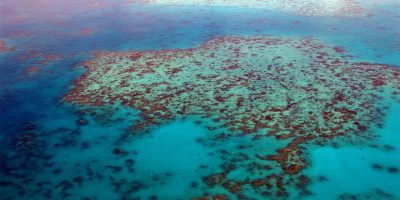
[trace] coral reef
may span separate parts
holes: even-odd
[[[346,54],[344,48],[332,46],[311,38],[286,38],[263,35],[248,37],[223,37],[211,39],[198,48],[152,51],[114,52],[98,52],[92,60],[86,61],[83,65],[87,70],[74,84],[73,89],[65,95],[64,100],[71,103],[94,106],[98,106],[118,103],[140,110],[142,119],[132,127],[132,131],[139,132],[155,125],[159,125],[177,118],[182,118],[192,115],[199,115],[220,123],[230,132],[225,136],[254,134],[254,140],[270,136],[280,140],[290,140],[287,146],[278,150],[275,155],[256,155],[259,160],[276,161],[284,174],[271,174],[264,179],[237,181],[226,179],[229,169],[220,174],[213,174],[203,179],[209,186],[220,185],[240,197],[240,189],[246,185],[251,185],[256,189],[264,184],[267,189],[276,186],[276,196],[285,196],[286,192],[282,182],[282,175],[297,176],[297,185],[307,185],[307,179],[298,174],[308,165],[303,154],[304,144],[311,142],[318,143],[342,136],[356,136],[371,137],[368,128],[381,125],[387,101],[400,101],[400,69],[393,66],[352,61],[352,57]],[[220,127],[208,126],[211,131]]]
[[[82,28],[81,30],[80,28],[78,35],[81,36],[85,36],[90,35],[96,32],[96,30],[92,28]]]
[[[7,45],[5,41],[0,40],[0,53],[7,52],[15,50],[15,47],[11,47]]]

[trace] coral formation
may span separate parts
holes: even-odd
[[[0,40],[0,53],[11,51],[15,50],[15,47],[11,47],[7,45],[5,41]]]
[[[305,143],[325,141],[341,136],[356,136],[361,134],[368,137],[370,127],[381,124],[385,102],[391,100],[400,101],[400,69],[392,66],[351,61],[352,57],[346,54],[343,48],[331,46],[311,38],[285,38],[262,35],[249,37],[223,37],[211,39],[198,48],[152,51],[116,52],[98,52],[93,59],[82,64],[87,70],[74,84],[74,88],[63,98],[70,103],[99,106],[109,104],[119,103],[140,110],[142,119],[133,126],[133,132],[140,132],[152,126],[162,124],[177,118],[183,118],[190,115],[199,115],[221,123],[230,132],[225,136],[254,134],[254,140],[267,136],[290,141],[287,146],[277,151],[275,155],[256,155],[259,160],[277,161],[285,174],[297,175],[307,164],[302,151]],[[268,189],[276,185],[277,196],[285,195],[281,175],[272,174],[264,179],[240,182],[226,179],[227,170],[220,174],[211,175],[203,180],[210,186],[221,185],[232,193],[239,193],[243,185],[252,185],[255,189],[265,184]],[[304,185],[307,181],[299,178],[299,185]],[[209,126],[209,131],[219,128]]]

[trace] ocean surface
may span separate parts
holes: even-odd
[[[80,199],[84,200],[151,199],[169,200],[192,199],[347,199],[400,199],[400,84],[400,47],[400,1],[360,1],[366,13],[360,16],[311,16],[300,13],[236,6],[166,5],[135,1],[87,0],[66,1],[58,0],[1,0],[0,5],[0,199]],[[385,76],[386,87],[383,82],[364,83],[370,93],[377,91],[380,96],[369,101],[370,107],[362,111],[357,108],[360,95],[346,95],[346,101],[350,106],[340,123],[354,120],[357,131],[345,124],[342,133],[331,137],[316,133],[308,138],[297,133],[282,137],[272,132],[281,122],[261,125],[249,131],[236,127],[248,123],[232,117],[238,116],[239,104],[215,97],[217,103],[206,103],[208,98],[197,96],[208,88],[218,90],[224,98],[227,93],[215,82],[203,81],[201,87],[196,85],[193,73],[205,74],[215,72],[216,78],[242,77],[241,72],[231,72],[235,67],[219,71],[221,54],[212,59],[201,56],[225,45],[237,44],[245,46],[257,40],[287,41],[266,48],[265,52],[284,57],[282,63],[292,59],[306,69],[307,59],[295,54],[292,45],[304,40],[310,40],[327,47],[341,47],[335,52],[350,55],[340,57],[344,69],[351,63],[363,63],[371,69],[364,76],[363,66],[361,72],[349,77],[359,82],[360,89],[364,82],[378,77],[370,74],[379,73],[380,77]],[[191,82],[186,87],[188,96],[179,96],[167,102],[157,104],[154,99],[175,90],[168,87],[155,91],[155,86],[149,86],[149,96],[134,100],[112,99],[98,99],[105,95],[95,85],[109,86],[107,94],[118,94],[123,91],[138,91],[137,98],[146,79],[132,78],[129,88],[111,83],[121,80],[116,76],[102,76],[101,59],[110,60],[111,71],[123,67],[125,52],[142,52],[151,62],[178,65],[192,59],[203,62],[203,69],[183,68],[184,73],[177,72],[176,78],[164,78],[171,84],[181,85],[181,81]],[[273,89],[274,83],[251,80],[240,84],[244,87],[254,86],[254,91],[266,91],[271,97],[265,105],[280,105],[288,99]],[[276,78],[288,84],[284,93],[295,99],[294,85],[285,77],[292,77],[289,71]],[[310,88],[318,88],[322,91],[346,90],[346,84],[338,85],[334,83],[322,90],[317,82],[308,83]],[[188,100],[199,106],[187,112],[173,110]],[[264,105],[255,92],[254,100],[244,100],[243,106]],[[293,122],[303,115],[283,112],[282,118]],[[159,113],[155,106],[164,106],[168,115],[146,115],[145,111]],[[301,162],[298,168],[286,168],[291,158]],[[138,70],[145,61],[132,59],[128,61]],[[300,105],[297,110],[310,109],[320,101]],[[256,54],[252,58],[261,65],[268,63]],[[255,75],[265,70],[249,64],[245,70],[254,67]],[[255,117],[263,115],[261,110],[253,109],[251,114]],[[252,60],[239,57],[237,63],[252,63]],[[173,56],[173,61],[160,61],[161,56]],[[234,95],[247,95],[246,90],[234,90]],[[164,79],[157,76],[148,78],[148,82]],[[390,76],[382,75],[383,69],[393,72]],[[307,80],[316,74],[309,73],[301,79]],[[302,152],[297,157],[284,151]],[[332,58],[339,58],[334,51],[328,51]],[[307,121],[318,120],[318,115],[310,117]],[[186,57],[182,60],[177,59],[183,51]],[[267,89],[259,89],[263,84],[270,84]],[[374,65],[384,66],[376,72]],[[146,105],[155,109],[148,111]],[[309,134],[305,128],[302,135]],[[246,109],[240,116],[248,114]],[[286,127],[289,132],[295,129]]]

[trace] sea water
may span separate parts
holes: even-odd
[[[374,146],[363,146],[355,145],[336,148],[330,147],[315,148],[311,153],[311,157],[312,167],[306,170],[306,173],[318,181],[309,188],[316,195],[309,199],[335,199],[336,197],[344,194],[358,196],[364,195],[364,199],[368,196],[373,199],[396,199],[399,195],[400,182],[399,181],[400,175],[394,171],[395,166],[399,166],[400,164],[398,157],[399,153],[399,141],[398,134],[400,130],[400,126],[398,122],[400,118],[400,106],[396,105],[391,108],[385,122],[385,128],[379,131],[381,134],[379,139]],[[329,192],[329,196],[325,195]]]
[[[134,199],[138,198],[185,199],[203,195],[205,190],[211,193],[225,192],[218,188],[208,189],[202,183],[204,178],[211,173],[219,172],[224,150],[238,157],[242,152],[235,147],[242,145],[251,147],[243,151],[249,155],[273,153],[287,145],[288,141],[277,141],[272,136],[254,142],[250,136],[234,137],[223,142],[211,142],[207,140],[214,133],[191,119],[178,119],[151,129],[145,134],[129,134],[132,124],[140,118],[139,111],[118,105],[107,108],[83,108],[63,102],[62,96],[72,88],[70,84],[85,71],[80,67],[82,62],[91,58],[93,52],[104,51],[149,50],[196,47],[212,37],[231,35],[251,35],[270,34],[278,36],[310,36],[342,46],[358,60],[395,65],[400,63],[399,51],[397,46],[400,42],[398,17],[399,7],[388,5],[373,6],[374,18],[314,17],[254,9],[227,7],[155,6],[124,2],[102,1],[98,2],[80,1],[64,4],[60,1],[38,1],[36,5],[26,4],[22,1],[5,1],[0,3],[1,17],[8,20],[0,20],[0,39],[16,49],[0,55],[0,183],[1,199]],[[399,172],[395,172],[400,166],[399,152],[400,128],[398,124],[400,109],[399,105],[391,105],[383,127],[375,130],[379,137],[372,145],[360,144],[345,144],[336,148],[331,146],[308,148],[309,165],[303,173],[311,178],[311,184],[306,187],[312,193],[303,199],[331,199],[356,197],[362,199],[399,199]],[[17,150],[13,142],[23,133],[34,133],[36,143],[28,145],[29,149]],[[231,179],[242,179],[252,176],[240,168],[230,174]],[[56,55],[61,58],[42,64],[37,63],[42,55]],[[40,68],[40,72],[26,73],[26,69],[32,65]],[[106,119],[97,119],[92,110],[103,113]],[[92,28],[93,32],[86,35],[79,32],[85,28]],[[266,198],[253,194],[255,199]]]

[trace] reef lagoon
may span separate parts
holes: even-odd
[[[40,200],[44,199],[93,200],[359,200],[400,200],[400,0],[270,0],[230,0],[74,0],[1,0],[0,8],[0,200]]]

